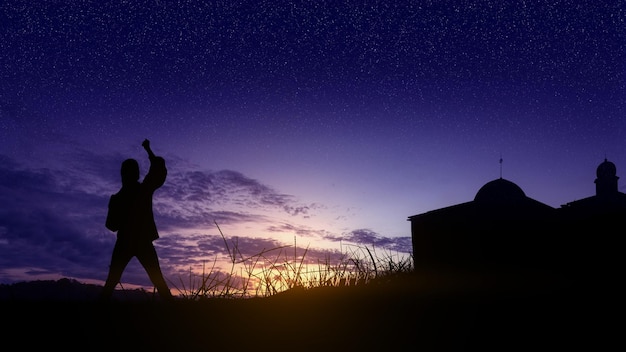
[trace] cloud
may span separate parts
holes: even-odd
[[[325,236],[325,239],[337,242],[340,241],[342,242],[353,243],[361,245],[373,246],[403,253],[410,253],[412,249],[411,237],[386,237],[368,229],[358,229],[342,234],[341,236],[333,235],[329,235]]]
[[[329,236],[329,232],[325,230],[317,229],[313,229],[307,226],[304,226],[291,223],[282,223],[277,225],[270,225],[265,229],[269,232],[274,233],[286,233],[298,235],[303,237],[322,238]]]
[[[25,272],[32,274],[42,271],[65,273],[75,273],[82,272],[84,267],[107,267],[106,243],[112,245],[114,238],[106,236],[106,230],[101,228],[103,223],[105,214],[103,209],[106,205],[106,198],[66,187],[67,178],[60,182],[62,174],[49,169],[29,169],[21,167],[18,163],[2,155],[0,166],[0,203],[4,205],[0,210],[0,269],[23,267],[44,268]]]
[[[306,205],[298,203],[293,196],[280,193],[254,179],[247,177],[240,173],[232,170],[208,171],[184,170],[170,168],[167,181],[158,192],[155,197],[155,210],[164,217],[163,224],[172,228],[205,226],[217,221],[221,223],[262,222],[268,221],[267,214],[278,212],[295,217],[299,216],[306,217],[311,216],[311,211],[321,206],[316,204]]]
[[[155,242],[164,274],[169,280],[176,281],[189,275],[190,268],[197,272],[203,268],[219,263],[213,270],[227,271],[226,263],[254,258],[268,262],[291,259],[301,256],[304,262],[313,264],[341,259],[341,251],[315,248],[315,245],[295,243],[295,236],[308,238],[314,243],[318,240],[343,241],[401,250],[406,244],[403,239],[386,238],[368,230],[355,230],[339,236],[323,229],[306,226],[294,220],[314,217],[317,210],[325,209],[324,204],[302,204],[293,196],[281,193],[251,178],[233,170],[199,171],[174,158],[168,167],[170,171],[165,185],[154,194],[155,215],[161,238]],[[42,164],[38,167],[31,161],[19,161],[0,154],[0,202],[4,205],[0,210],[0,282],[27,281],[54,276],[75,278],[87,281],[103,281],[106,275],[116,235],[104,227],[109,196],[119,189],[119,162],[125,158],[119,154],[98,154],[73,146],[73,152],[65,155],[63,165]],[[151,286],[146,273],[134,258],[124,273],[122,281],[137,285]],[[239,233],[233,236],[232,228],[245,228],[246,224],[254,224],[258,230],[267,231],[267,236],[251,236]],[[288,241],[282,241],[274,234],[289,234]],[[221,234],[217,226],[226,232]]]
[[[12,280],[12,273],[21,272],[24,280],[53,274],[101,280],[105,277],[115,236],[104,227],[108,197],[119,188],[118,177],[119,164],[123,157],[116,154],[97,154],[75,147],[72,154],[65,157],[63,165],[35,167],[33,162],[20,162],[0,154],[0,200],[5,206],[0,209],[0,280]],[[226,258],[229,254],[222,237],[218,235],[216,223],[223,226],[245,223],[271,223],[268,212],[277,211],[286,214],[303,214],[305,206],[297,205],[293,197],[279,193],[255,180],[233,171],[202,172],[193,170],[178,170],[173,166],[166,183],[155,195],[155,211],[161,239],[155,242],[160,251],[165,270],[177,272],[180,268],[198,265],[212,257]],[[259,252],[282,246],[277,240],[241,237],[229,238],[230,253],[236,249],[239,256],[253,256]],[[124,274],[124,279],[144,284],[150,284],[142,268],[132,262]],[[176,230],[196,231],[197,235],[179,234]]]

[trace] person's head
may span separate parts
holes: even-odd
[[[139,166],[138,162],[134,159],[126,159],[121,166],[121,172],[122,184],[131,184],[139,180]]]

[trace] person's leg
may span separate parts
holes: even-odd
[[[139,250],[137,254],[137,258],[148,274],[150,279],[156,288],[161,298],[165,300],[170,300],[173,298],[161,270],[157,254],[155,248],[152,243],[148,243]]]
[[[120,281],[123,272],[133,256],[129,248],[121,241],[117,240],[113,250],[107,278],[100,296],[100,300],[109,300],[111,297],[115,288]]]

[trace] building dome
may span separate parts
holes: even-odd
[[[501,178],[489,182],[480,188],[473,201],[484,203],[509,203],[523,200],[527,197],[521,188],[513,182]]]
[[[605,158],[603,162],[598,166],[596,171],[597,177],[594,182],[596,185],[596,195],[601,197],[610,196],[614,194],[618,193],[618,184],[617,184],[619,177],[616,176],[616,167],[614,163],[610,162]]]
[[[605,158],[603,162],[597,167],[596,174],[599,179],[610,177],[615,177],[616,175],[616,168],[615,164],[609,161]]]

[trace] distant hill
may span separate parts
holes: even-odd
[[[9,301],[70,301],[74,302],[87,301],[93,301],[97,299],[99,294],[102,289],[102,285],[88,284],[82,283],[73,279],[63,278],[58,280],[40,280],[14,283],[12,284],[0,284],[0,301],[4,302]],[[117,290],[114,294],[114,298],[121,300],[126,300],[130,301],[151,299],[152,294],[142,289],[134,289],[130,290]]]

